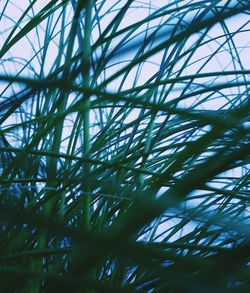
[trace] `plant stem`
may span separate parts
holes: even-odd
[[[92,4],[93,6],[92,0],[88,0],[86,4],[85,20],[84,37],[84,46],[82,67],[83,79],[83,83],[86,88],[89,88],[90,84],[90,69],[91,47],[91,35],[92,13]],[[90,95],[86,94],[85,99],[84,106],[86,107],[83,116],[84,129],[83,136],[84,143],[83,146],[83,157],[88,158],[90,157],[89,150],[90,152],[90,135],[89,131],[90,117]],[[90,227],[90,195],[86,195],[91,191],[89,182],[85,179],[83,180],[84,184],[83,189],[86,194],[83,198],[83,216],[82,223],[84,228],[88,230]],[[84,172],[86,176],[90,171],[90,164],[85,164]]]

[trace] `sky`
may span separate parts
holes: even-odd
[[[214,26],[207,35],[207,43],[199,48],[191,58],[183,71],[184,75],[191,75],[200,72],[210,72],[231,70],[250,69],[250,24],[249,15],[241,15],[227,19],[227,29],[219,24]],[[62,27],[62,20],[60,16],[60,10],[58,10],[50,21],[44,20],[39,27],[34,29],[11,48],[0,60],[0,74],[11,75],[17,75],[37,79],[45,77],[53,71],[53,65],[58,55],[59,38]],[[0,17],[0,47],[3,47],[11,31],[16,28],[10,39],[15,37],[34,15],[39,15],[39,11],[51,1],[37,0],[32,10],[24,13],[31,1],[25,0],[11,0],[5,7],[6,1],[0,1],[0,11],[4,12]],[[127,77],[121,89],[118,88],[124,75],[107,84],[107,91],[114,93],[118,90],[125,90],[135,86],[143,85],[160,70],[160,65],[163,55],[163,51],[152,56],[140,67],[135,67]],[[144,19],[163,6],[171,4],[171,1],[134,1],[129,12],[120,24],[120,29]],[[103,32],[117,14],[126,1],[111,1],[106,1],[99,12],[100,26],[94,25],[92,32],[92,44],[96,42],[101,32]],[[122,54],[118,54],[111,59],[105,72],[99,76],[98,83],[109,77],[129,63],[136,53],[136,50],[125,50]],[[236,89],[231,88],[224,91],[222,96],[216,100],[212,99],[196,108],[208,110],[226,109],[228,102],[227,97],[237,94],[239,90],[245,91],[243,87]],[[1,96],[0,103],[7,100],[21,89],[19,85],[6,88],[6,83],[1,82],[0,87]],[[174,26],[178,18],[159,17],[148,24],[149,32],[154,31],[158,24],[167,20],[166,32]],[[128,44],[129,49],[136,44],[144,41],[145,35],[143,31],[147,27],[143,26],[131,35]],[[209,78],[198,80],[190,87],[190,91],[197,90],[206,82],[222,82],[229,81],[229,77],[213,81]],[[65,37],[67,41],[73,10],[69,4],[66,15]],[[173,65],[171,78],[175,77],[186,62],[185,56]],[[197,43],[199,35],[197,34],[188,40],[183,46],[182,52],[186,51]],[[184,108],[194,104],[197,98],[190,97],[180,102],[179,106]],[[6,127],[20,121],[21,117],[9,117],[1,127]],[[125,123],[129,123],[138,117],[139,111],[136,109],[127,116]],[[168,97],[169,100],[177,98],[182,89],[179,84]],[[71,120],[75,120],[72,115],[65,127],[64,133],[65,139],[71,128]],[[234,34],[232,42],[225,42],[225,29],[227,34]],[[240,175],[242,171],[237,169],[228,174]],[[117,37],[111,48],[119,44],[121,37]],[[44,43],[47,47],[47,53],[43,61]],[[162,38],[155,39],[153,46],[157,45]],[[93,112],[90,120],[94,123],[96,117]],[[97,50],[96,56],[97,61],[102,52]],[[47,35],[45,31],[50,32],[50,39],[46,41]],[[189,1],[181,1],[181,5],[192,3]],[[67,139],[61,148],[67,147]],[[171,45],[170,52],[176,50]],[[72,93],[71,102],[76,97]],[[188,17],[182,23],[189,22]],[[218,1],[222,6],[225,1]],[[249,122],[246,122],[246,127],[249,127]],[[158,33],[164,35],[165,31]],[[80,44],[75,44],[76,49]],[[176,218],[172,224],[176,224]],[[218,181],[215,186],[219,187]],[[63,65],[64,59],[60,61]],[[94,127],[92,137],[95,133]],[[105,53],[109,54],[110,49]],[[14,26],[19,23],[18,27]]]

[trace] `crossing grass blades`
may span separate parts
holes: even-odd
[[[249,55],[250,1],[194,0],[154,1],[114,0],[8,1],[1,1],[0,98],[0,264],[0,276],[1,292],[239,292],[250,292],[249,253],[250,249],[249,218],[249,109]]]

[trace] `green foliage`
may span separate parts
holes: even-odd
[[[249,109],[249,81],[250,67],[248,53],[250,2],[241,0],[233,1],[216,0],[132,1],[102,0],[22,1],[4,1],[1,5],[0,123],[0,230],[0,274],[1,292],[250,292],[249,253],[250,243],[249,224]]]

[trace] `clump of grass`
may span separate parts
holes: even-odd
[[[245,57],[248,51],[249,22],[248,18],[250,5],[247,1],[143,1],[24,1],[22,5],[17,1],[2,3],[1,24],[0,119],[1,125],[0,148],[0,194],[1,264],[0,271],[1,287],[4,292],[49,292],[55,290],[66,292],[200,292],[249,291],[249,108],[249,67]]]

